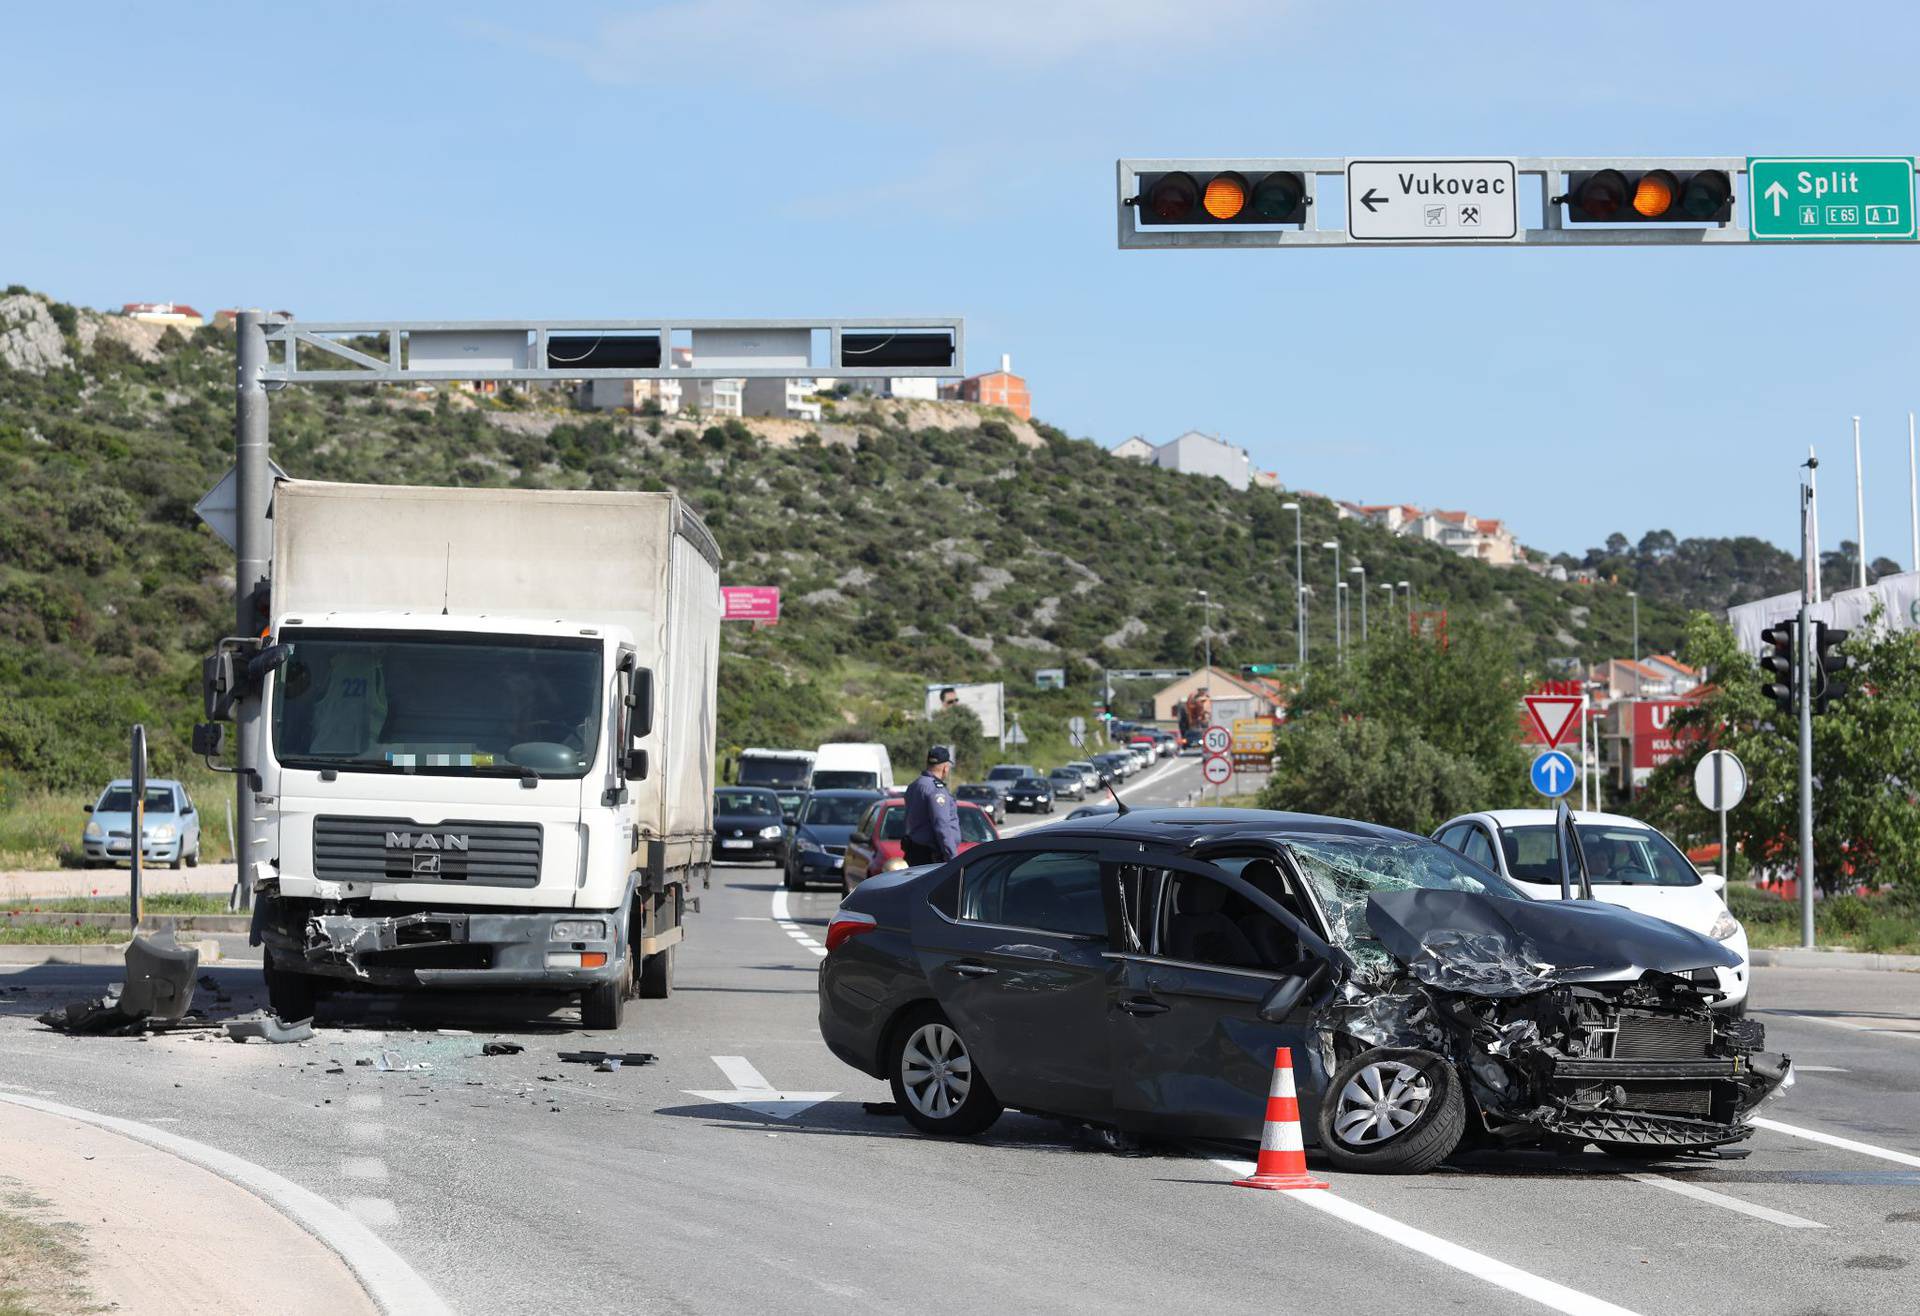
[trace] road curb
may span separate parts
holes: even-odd
[[[1920,956],[1862,952],[1816,948],[1773,948],[1750,950],[1749,962],[1756,966],[1795,968],[1843,969],[1896,972],[1920,972]]]
[[[67,944],[22,944],[0,945],[0,965],[17,966],[124,966],[127,942],[79,945]],[[179,942],[182,946],[198,948],[201,965],[221,960],[220,942],[212,939]]]
[[[103,1128],[168,1153],[211,1172],[253,1194],[325,1245],[342,1259],[376,1305],[391,1316],[452,1316],[452,1311],[429,1284],[384,1241],[353,1216],[317,1194],[268,1169],[224,1150],[142,1123],[16,1093],[0,1092],[0,1100]]]

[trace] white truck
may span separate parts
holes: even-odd
[[[274,494],[273,616],[258,755],[266,859],[256,862],[253,941],[262,946],[269,1000],[282,1017],[307,1017],[317,994],[344,986],[578,993],[586,1028],[617,1028],[626,999],[669,995],[691,887],[707,881],[711,855],[717,662],[721,613],[717,546],[699,517],[674,493],[467,490],[282,481]]]
[[[813,789],[859,789],[892,792],[895,788],[889,754],[886,745],[875,742],[832,742],[820,745],[814,759],[812,781]]]

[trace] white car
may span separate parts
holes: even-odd
[[[1089,760],[1074,760],[1065,766],[1080,773],[1084,791],[1090,794],[1101,788],[1100,771]]]
[[[1745,930],[1723,902],[1724,878],[1699,872],[1664,834],[1640,821],[1606,813],[1580,812],[1574,818],[1595,898],[1680,925],[1724,943],[1741,960],[1737,967],[1716,969],[1726,996],[1717,1008],[1745,1013],[1750,978],[1749,947]],[[1543,900],[1560,899],[1560,871],[1553,810],[1517,809],[1468,814],[1448,821],[1433,832],[1434,839],[1511,880],[1530,897]]]

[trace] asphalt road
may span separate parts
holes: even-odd
[[[1349,1313],[1360,1307],[1486,1312],[1910,1312],[1920,1234],[1920,975],[1759,969],[1754,1007],[1802,1069],[1798,1086],[1766,1108],[1748,1160],[1664,1165],[1647,1174],[1597,1156],[1482,1155],[1409,1180],[1335,1174],[1332,1194],[1261,1194],[1231,1187],[1232,1164],[1251,1149],[1170,1147],[1148,1156],[1117,1156],[1061,1124],[1009,1114],[982,1140],[938,1142],[861,1103],[887,1101],[886,1087],[837,1063],[817,1039],[813,980],[834,892],[783,893],[774,868],[720,869],[691,928],[672,1001],[644,1003],[619,1035],[582,1035],[572,1008],[533,1012],[500,1000],[365,998],[362,1013],[322,1015],[322,1035],[308,1046],[245,1046],[175,1035],[146,1040],[63,1038],[31,1023],[32,1013],[104,985],[112,971],[43,968],[0,973],[0,1088],[153,1124],[256,1162],[356,1213],[461,1312],[545,1312],[560,1304],[652,1311],[1108,1311],[1120,1306]],[[1172,802],[1198,784],[1194,760],[1181,760],[1129,789],[1130,803]],[[578,1047],[655,1052],[655,1063],[604,1074],[556,1058]],[[258,971],[232,964],[211,970],[239,1010],[253,1006]],[[354,1061],[386,1052],[432,1068],[387,1072]],[[521,1055],[482,1058],[480,1044],[497,1036],[525,1044]],[[236,1265],[263,1264],[236,1239]]]

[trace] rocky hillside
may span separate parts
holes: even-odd
[[[841,401],[824,424],[579,414],[559,394],[420,392],[355,386],[288,390],[272,397],[274,458],[295,476],[363,481],[680,490],[704,513],[725,551],[727,582],[782,586],[786,613],[777,628],[728,627],[722,741],[812,738],[910,706],[920,680],[1006,679],[1010,691],[1030,690],[1035,667],[1065,667],[1072,707],[1085,707],[1103,665],[1193,665],[1201,656],[1199,587],[1211,591],[1216,662],[1287,661],[1293,656],[1294,519],[1273,491],[1245,491],[1128,462],[1046,425],[960,404]],[[14,291],[0,301],[0,781],[78,786],[117,764],[129,721],[154,726],[162,756],[178,754],[197,707],[197,660],[229,619],[229,557],[191,508],[231,461],[232,335],[208,327],[188,336]],[[1374,583],[1409,579],[1419,605],[1486,621],[1509,636],[1531,666],[1624,652],[1631,640],[1626,588],[1556,584],[1523,570],[1496,570],[1335,517],[1330,503],[1305,499],[1308,544],[1337,536]],[[1307,557],[1315,656],[1332,654],[1331,555],[1315,549]],[[1681,614],[1643,595],[1642,646],[1652,651],[1678,640]]]

